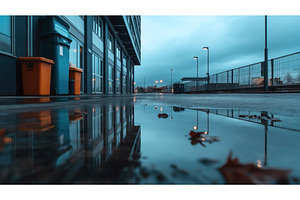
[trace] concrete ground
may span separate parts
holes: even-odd
[[[265,111],[286,116],[298,116],[300,112],[300,93],[280,93],[258,94],[178,94],[165,94],[154,93],[150,94],[120,95],[92,95],[70,96],[31,97],[29,96],[24,97],[6,96],[0,96],[0,111],[11,112],[27,111],[32,110],[37,110],[45,108],[51,108],[64,107],[87,104],[91,103],[108,102],[112,103],[116,101],[120,101],[132,102],[135,98],[135,103],[148,104],[167,104],[175,106],[194,108],[207,108],[211,109],[215,108],[251,110],[254,111]]]
[[[300,112],[300,93],[280,93],[258,94],[239,94],[233,93],[235,94],[162,94],[136,94],[136,102],[145,103],[149,103],[151,102],[156,103],[171,104],[175,106],[187,107],[206,108],[212,109],[216,108],[233,109],[237,109],[257,111],[266,111],[271,113],[276,114],[287,116],[299,116]]]

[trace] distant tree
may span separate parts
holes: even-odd
[[[287,84],[292,84],[293,83],[293,79],[292,75],[288,72],[285,77],[285,80]]]

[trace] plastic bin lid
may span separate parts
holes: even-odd
[[[17,59],[21,61],[36,62],[45,62],[50,64],[54,64],[54,61],[43,57],[20,57]]]
[[[73,71],[82,73],[84,71],[81,69],[73,67],[69,67],[69,71]]]

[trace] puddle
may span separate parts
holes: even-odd
[[[51,109],[21,113],[1,113],[0,118],[0,183],[50,183],[105,184],[232,184],[271,184],[284,183],[299,184],[300,172],[300,163],[298,159],[300,132],[299,118],[282,116],[264,112],[256,112],[245,110],[207,109],[189,109],[168,105],[141,104],[117,101],[113,103],[97,103],[58,109]]]
[[[210,109],[188,109],[167,105],[145,105],[135,105],[135,122],[141,125],[142,129],[141,139],[142,143],[141,150],[141,155],[148,158],[142,162],[142,167],[147,167],[151,166],[157,170],[163,172],[168,183],[191,184],[230,184],[237,183],[256,184],[299,183],[300,171],[300,164],[297,153],[300,149],[298,142],[300,138],[300,117],[290,117],[277,115],[265,112],[257,112],[246,110]],[[189,173],[186,174],[176,174],[179,176],[172,176],[174,170],[169,165],[178,166],[176,167]],[[148,179],[144,180],[145,183],[153,183],[154,179]],[[168,115],[168,118],[159,118],[163,114]]]

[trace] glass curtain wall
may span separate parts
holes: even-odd
[[[126,86],[127,88],[127,83],[126,85],[127,79],[127,72],[126,61],[127,63],[126,57],[123,57],[123,61],[122,66],[123,64],[122,68],[123,66],[123,72],[122,76],[123,80],[122,82],[123,86],[123,94],[126,93],[127,89]]]
[[[108,91],[109,93],[113,93],[114,92],[113,87],[114,89],[114,64],[112,63],[110,64],[109,62],[108,67],[108,83],[109,83],[108,87]],[[113,61],[114,63],[114,43],[112,35],[109,32],[108,37],[108,54],[109,59]]]
[[[116,77],[116,92],[119,93],[121,92],[121,84],[120,86],[121,80],[121,50],[119,46],[117,46],[116,51],[116,55],[117,59],[116,64],[117,62]]]
[[[0,51],[10,53],[12,53],[12,17],[10,16],[0,16],[0,22],[1,26],[0,27]]]

